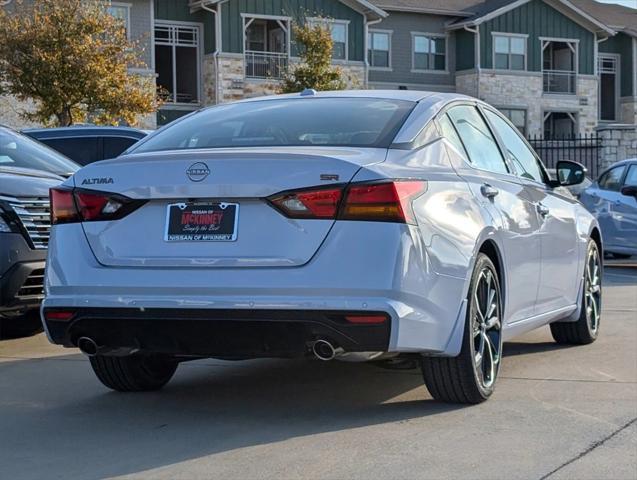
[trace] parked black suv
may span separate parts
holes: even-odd
[[[145,137],[147,133],[141,130],[127,127],[107,127],[80,125],[76,126],[42,129],[24,129],[23,133],[49,146],[83,166],[104,159],[115,158],[139,140]]]
[[[49,212],[49,188],[57,185],[79,168],[77,164],[45,146],[5,127],[0,127],[0,338],[26,334],[40,326],[38,309],[43,297],[43,280],[50,225]]]

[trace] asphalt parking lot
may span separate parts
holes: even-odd
[[[234,363],[210,360],[182,364],[175,378],[162,392],[149,394],[115,394],[99,385],[83,355],[47,344],[44,335],[0,342],[0,479],[149,478],[176,479],[346,478],[597,479],[637,479],[637,269],[607,267],[601,338],[592,346],[563,348],[553,343],[547,327],[505,344],[505,358],[496,393],[487,403],[469,408],[435,403],[426,392],[418,370],[394,371],[367,365],[336,362],[260,360]]]

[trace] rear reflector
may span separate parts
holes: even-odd
[[[77,189],[68,189],[61,187],[50,189],[51,209],[51,218],[52,224],[79,222],[115,220],[124,217],[144,204],[144,200],[133,200],[117,194]]]
[[[365,183],[357,183],[346,186],[336,187],[332,186],[318,189],[289,191],[281,193],[269,198],[271,204],[289,218],[376,221],[394,222],[416,224],[416,219],[412,209],[412,203],[415,198],[426,192],[427,182],[420,180],[394,180],[388,181]]]
[[[48,320],[67,321],[71,319],[74,315],[74,311],[45,311],[44,314],[45,319]]]
[[[387,319],[387,315],[346,315],[345,318],[349,323],[358,324],[379,324],[384,323]]]

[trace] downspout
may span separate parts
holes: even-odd
[[[220,21],[218,11],[210,7],[202,1],[200,5],[202,9],[211,13],[214,15],[215,37],[215,49],[213,52],[213,61],[215,69],[215,104],[219,103],[219,68],[220,36]],[[226,2],[221,2],[217,4],[219,9],[221,8],[221,4]],[[205,37],[205,30],[204,35]]]
[[[369,65],[368,52],[369,44],[368,46],[369,30],[369,25],[375,25],[381,22],[384,19],[380,18],[370,21],[367,20],[367,16],[365,16],[364,29],[364,55],[365,77],[365,89],[368,89],[369,85]]]
[[[472,29],[465,25],[464,28],[467,31],[475,35],[475,48],[474,56],[476,63],[476,76],[477,74],[476,83],[476,98],[480,98],[480,82],[481,66],[480,43],[480,38],[479,25],[477,25]]]
[[[599,70],[599,45],[610,38],[609,36],[604,37],[599,39],[597,37],[597,33],[595,33],[594,56],[594,73],[598,80],[597,105],[597,121],[599,122],[601,115],[601,76]],[[616,112],[619,114],[621,112]]]

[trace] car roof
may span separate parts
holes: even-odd
[[[448,101],[459,99],[468,99],[469,97],[460,94],[452,93],[445,93],[415,90],[351,90],[329,91],[315,91],[307,90],[303,92],[297,93],[257,97],[241,100],[237,103],[273,100],[288,98],[369,98],[395,100],[401,100],[414,102],[418,102],[434,95],[438,96],[439,98],[448,97]]]
[[[23,133],[40,139],[45,138],[66,138],[96,136],[117,136],[130,137],[138,139],[145,137],[147,133],[138,129],[129,127],[99,126],[91,125],[74,125],[76,126],[49,128],[30,128],[22,130]]]

